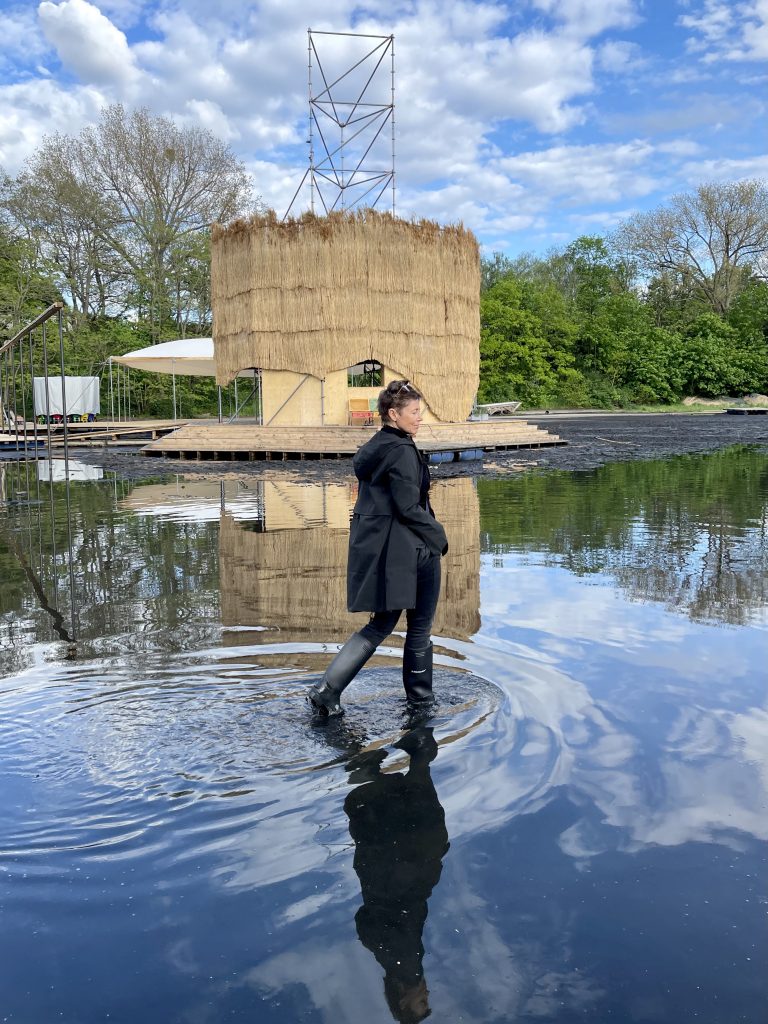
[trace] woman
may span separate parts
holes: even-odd
[[[440,557],[449,550],[444,529],[435,518],[429,503],[430,476],[428,468],[413,439],[421,423],[420,393],[406,380],[397,380],[379,393],[378,408],[383,427],[355,454],[353,465],[360,486],[351,524],[347,580],[348,610],[373,612],[367,625],[352,635],[328,667],[320,683],[310,688],[309,703],[323,715],[341,715],[340,695],[386,637],[394,630],[403,609],[407,610],[407,630],[403,660],[403,682],[408,700],[418,703],[432,700],[432,658],[431,629],[440,589]]]

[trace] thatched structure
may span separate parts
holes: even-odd
[[[257,626],[280,630],[280,641],[341,641],[367,621],[367,613],[348,613],[346,606],[346,575],[349,511],[354,501],[354,489],[348,484],[324,484],[311,487],[289,481],[264,482],[266,532],[255,532],[222,515],[220,531],[220,586],[222,623],[226,626]],[[479,505],[473,480],[466,478],[436,482],[433,489],[434,505],[449,537],[449,553],[443,561],[443,582],[433,630],[436,636],[468,639],[480,629],[479,604]],[[282,525],[270,530],[270,522]],[[404,617],[399,628],[405,629]]]
[[[467,419],[477,390],[479,369],[479,254],[475,237],[461,226],[442,227],[430,221],[411,222],[370,210],[319,217],[309,214],[281,223],[272,215],[212,228],[212,285],[213,331],[218,382],[225,385],[244,367],[297,372],[323,380],[330,374],[366,360],[375,360],[411,381],[423,392],[427,405],[439,420],[458,421]]]

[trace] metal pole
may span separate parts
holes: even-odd
[[[65,477],[69,480],[69,469],[68,446],[69,441],[65,375],[62,310],[58,310],[58,317],[59,350],[61,366],[61,384],[63,412],[64,444]],[[69,506],[68,508],[68,522],[69,520]]]
[[[392,211],[394,217],[396,212],[395,177],[395,53],[394,34],[391,37],[391,133],[392,167]]]
[[[11,357],[11,369],[13,389],[13,411],[14,423],[15,445],[15,451],[19,450],[18,410],[18,404],[16,384],[15,351],[15,347],[11,347],[10,351]]]
[[[310,209],[313,215],[315,211],[314,200],[314,161],[313,138],[313,120],[312,97],[312,67],[311,52],[312,48],[311,37],[311,27],[308,31],[308,87],[309,109],[309,136],[308,140],[309,146],[310,195]]]
[[[50,531],[51,563],[53,582],[53,606],[58,612],[58,587],[56,557],[56,508],[53,493],[53,444],[51,439],[50,418],[50,380],[48,374],[48,323],[46,320],[43,324],[43,379],[45,383],[45,429],[48,441],[48,496],[50,500]]]
[[[126,367],[127,383],[127,392],[128,418],[130,421],[131,415],[131,401],[130,378],[130,367]]]
[[[47,434],[47,445],[49,465],[51,467],[52,453],[51,420],[50,405],[49,375],[47,349],[47,322],[44,322],[42,326],[43,362],[45,389],[46,422]]]
[[[36,475],[38,479],[37,484],[37,496],[39,501],[39,458],[38,441],[37,418],[34,402],[34,371],[33,348],[32,332],[30,331],[28,336],[30,365],[30,377],[32,384],[32,403],[33,425],[33,430],[35,453],[35,460],[37,464]]]
[[[110,397],[110,417],[113,422],[115,414],[114,409],[114,397],[113,384],[112,357],[110,354],[109,359],[109,375]]]
[[[45,404],[46,416],[47,450],[49,474],[49,487],[51,530],[53,601],[53,605],[58,611],[57,560],[57,556],[55,532],[55,502],[53,482],[53,455],[51,425],[49,368],[47,350],[47,320],[42,326],[43,367],[45,386]]]
[[[263,409],[263,381],[261,367],[258,370],[258,383],[259,411],[259,415],[258,419],[259,425],[263,425],[264,420]]]
[[[172,374],[173,396],[173,416],[174,422],[177,418],[176,409],[176,389],[175,366],[175,360],[172,359]]]
[[[70,492],[70,481],[68,468],[65,468],[66,477],[65,485],[67,520],[68,555],[71,611],[70,617],[71,627],[71,640],[73,645],[77,638],[77,621],[73,547],[72,526]],[[67,467],[67,460],[65,454],[65,467]]]
[[[223,419],[222,398],[222,389],[220,385],[217,388],[218,410],[218,422],[222,423]]]
[[[62,402],[64,413],[64,449],[66,505],[70,587],[72,640],[76,640],[76,620],[72,530],[68,447],[68,424],[65,373],[63,333],[63,318],[61,308],[58,313],[59,350],[61,366]]]
[[[7,379],[7,353],[3,353],[0,359],[0,433],[5,433],[7,421]]]
[[[235,375],[234,382],[234,397],[235,409],[234,418],[237,419],[239,410],[238,397],[238,379]]]
[[[21,392],[24,428],[24,444],[25,462],[28,454],[28,434],[27,415],[26,400],[25,383],[24,360],[23,339],[19,340],[19,358],[21,381]]]
[[[258,405],[257,386],[258,388],[257,379],[257,373],[256,368],[252,368],[253,370],[253,387],[254,409],[254,419],[258,422]]]
[[[340,193],[341,205],[341,210],[345,210],[345,193],[344,170],[344,158],[345,154],[344,143],[344,124],[340,122],[339,124],[340,134],[340,169],[341,189]]]

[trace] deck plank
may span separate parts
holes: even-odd
[[[265,427],[240,423],[228,424],[203,421],[187,424],[147,444],[142,450],[143,455],[187,459],[212,459],[231,460],[245,457],[252,460],[261,458],[269,461],[311,457],[349,457],[376,432],[376,427],[320,426],[287,426]],[[423,425],[417,440],[418,447],[426,452],[460,452],[470,450],[489,450],[556,445],[565,443],[557,436],[536,425],[519,420],[505,422],[483,421],[453,424],[445,423]]]

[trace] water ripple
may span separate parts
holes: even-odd
[[[143,658],[39,665],[6,683],[0,695],[0,741],[4,748],[6,806],[11,824],[3,834],[0,861],[76,852],[83,858],[147,856],[151,850],[191,858],[229,842],[276,814],[292,814],[345,781],[344,773],[327,774],[362,751],[390,746],[410,724],[400,680],[400,666],[385,655],[362,673],[347,693],[345,718],[325,723],[312,715],[305,702],[306,689],[318,676],[296,667],[308,653],[283,644],[265,647],[216,648],[183,656],[154,655]],[[490,725],[505,701],[495,684],[452,667],[436,667],[435,684],[439,697],[431,721],[447,762],[455,758],[461,739]],[[396,770],[406,757],[396,750],[384,770]]]

